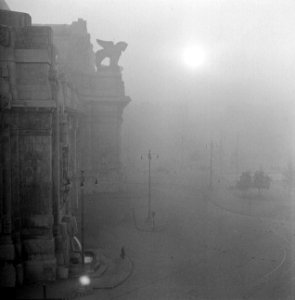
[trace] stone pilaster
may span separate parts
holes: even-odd
[[[12,201],[11,169],[11,142],[10,131],[5,121],[2,120],[1,129],[1,161],[0,165],[1,173],[1,181],[0,186],[2,203],[1,201],[0,222],[0,285],[3,287],[11,287],[15,286],[16,280],[16,271],[14,265],[15,251],[12,239],[12,209],[11,205]]]
[[[124,108],[130,101],[129,97],[125,96],[124,85],[121,74],[120,68],[103,67],[99,69],[95,75],[86,77],[84,76],[78,80],[78,76],[74,77],[80,90],[80,92],[83,96],[84,108],[87,118],[87,122],[86,126],[88,134],[83,144],[87,145],[88,153],[88,158],[89,174],[98,178],[98,183],[95,187],[93,184],[86,184],[86,192],[99,191],[116,191],[120,189],[121,175],[121,132],[122,116]]]
[[[18,163],[19,169],[14,172],[19,172],[20,182],[20,189],[21,199],[20,203],[22,222],[21,238],[22,240],[24,263],[24,279],[28,282],[33,282],[43,280],[55,280],[56,272],[55,245],[53,230],[54,221],[53,212],[53,208],[52,161],[52,129],[53,113],[51,109],[47,109],[37,110],[33,108],[19,109],[12,114],[17,125],[18,142],[19,146]]]
[[[13,65],[13,53],[12,48],[13,42],[12,29],[8,26],[0,25],[0,33],[2,38],[0,44],[0,54],[1,58],[0,67],[0,89],[1,93],[0,98],[0,191],[1,195],[0,200],[0,286],[7,287],[15,286],[16,280],[16,272],[14,264],[15,256],[15,251],[12,236],[13,227],[12,220],[12,190],[13,192],[12,183],[13,178],[11,172],[12,163],[11,144],[11,128],[9,118],[10,109],[13,96],[11,82],[11,68]],[[8,14],[4,13],[4,17],[8,16]]]

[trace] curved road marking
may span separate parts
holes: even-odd
[[[287,252],[286,247],[281,246],[283,253],[282,259],[281,260],[279,264],[273,269],[256,280],[256,282],[253,287],[250,288],[252,289],[258,286],[278,270],[279,270],[286,260],[287,256]],[[221,205],[216,203],[210,199],[210,196],[206,195],[203,196],[207,198],[205,199],[211,202],[210,203],[220,209],[222,209],[228,212],[229,213],[237,215],[245,216],[256,219],[263,219],[268,221],[270,222],[272,221],[268,218],[264,217],[259,217],[247,214],[231,211],[230,209],[226,208]],[[276,233],[272,230],[269,231],[274,235],[275,235],[285,243],[290,245],[289,241],[277,233]]]
[[[260,220],[262,219],[272,222],[270,218],[255,216],[243,213],[233,211],[221,205],[216,203],[210,199],[210,197],[207,193],[199,191],[203,194],[203,199],[204,197],[206,201],[207,199],[211,204],[220,209],[223,210],[227,211],[229,213],[246,217],[248,217]],[[250,288],[252,289],[259,285],[263,281],[269,277],[274,273],[283,265],[286,260],[287,256],[287,252],[286,247],[282,247],[283,256],[279,264],[273,269],[262,276],[258,279],[256,281],[254,285],[254,286]],[[286,243],[291,244],[285,238],[271,230],[272,234],[275,235]],[[180,186],[185,188],[186,186],[179,184],[168,184],[174,186],[180,185]],[[154,190],[162,191],[164,190],[158,187],[156,188],[151,188]],[[142,184],[138,183],[136,184],[140,185]],[[273,220],[276,222],[279,220]],[[167,191],[166,188],[165,191]]]
[[[284,254],[282,259],[279,265],[277,266],[272,270],[266,274],[262,276],[262,279],[265,279],[271,275],[281,267],[285,261],[287,256],[287,252],[285,248],[282,250],[284,250]]]

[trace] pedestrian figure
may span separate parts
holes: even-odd
[[[125,251],[124,247],[121,247],[121,251],[120,255],[121,259],[124,259],[125,257]]]

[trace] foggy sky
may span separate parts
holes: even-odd
[[[200,152],[210,140],[222,142],[229,161],[239,138],[240,156],[244,158],[245,168],[257,164],[267,167],[285,164],[293,154],[294,100],[295,50],[295,2],[290,0],[279,1],[269,0],[177,0],[166,1],[154,0],[139,1],[135,0],[86,0],[82,1],[58,0],[6,0],[11,10],[23,11],[30,14],[34,23],[70,23],[79,18],[86,19],[95,50],[98,48],[94,39],[125,41],[129,44],[119,63],[124,67],[123,76],[127,93],[133,100],[124,112],[123,141],[123,149],[135,156],[151,147],[168,159],[176,156],[183,146],[188,157],[196,152]],[[199,44],[206,50],[207,60],[199,69],[193,70],[186,67],[181,60],[181,54],[184,47],[191,42]]]

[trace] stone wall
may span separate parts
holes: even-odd
[[[123,110],[130,100],[125,94],[120,68],[115,70],[107,67],[96,71],[93,51],[85,21],[80,19],[69,25],[32,25],[30,15],[23,13],[0,10],[0,89],[0,194],[0,286],[5,287],[31,282],[54,280],[59,276],[64,276],[66,270],[71,266],[72,242],[78,231],[75,215],[80,215],[80,176],[82,169],[85,173],[85,192],[102,191],[115,191],[119,186],[121,168],[120,161],[120,135]],[[97,178],[98,184],[94,185]]]
[[[63,217],[70,212],[65,203],[67,202],[62,191],[63,183],[62,173],[64,168],[61,155],[63,144],[60,132],[64,95],[61,91],[63,84],[57,77],[55,55],[51,27],[31,26],[30,17],[26,14],[8,11],[0,11],[1,24],[0,29],[3,33],[0,49],[1,61],[1,111],[1,146],[0,189],[2,193],[0,212],[0,286],[12,286],[26,282],[33,282],[43,280],[52,280],[56,278],[58,266],[66,261],[57,261],[56,248],[64,246],[57,244],[65,231],[62,226],[71,227],[70,223],[63,221]],[[64,256],[70,255],[66,246],[67,251]]]
[[[78,19],[78,20],[69,25],[59,25],[53,24],[47,25],[52,28],[54,35],[54,44],[56,48],[56,52],[59,71],[61,73],[82,73],[86,74],[93,73],[95,70],[94,56],[93,49],[90,39],[90,35],[87,31],[87,26],[86,21],[82,19]]]
[[[5,0],[0,0],[0,9],[3,10],[10,10],[8,5],[7,4]]]
[[[78,138],[82,147],[77,146],[77,151],[79,154],[78,169],[85,171],[86,178],[85,187],[85,192],[89,193],[97,191],[115,191],[120,189],[121,173],[121,130],[122,116],[124,108],[130,101],[129,97],[125,96],[125,90],[120,67],[116,68],[112,68],[108,66],[96,70],[95,65],[95,56],[93,52],[89,34],[84,20],[79,19],[70,25],[51,25],[54,33],[54,41],[57,53],[58,68],[60,72],[66,74],[68,83],[76,88],[78,93],[80,108],[85,117],[80,123],[78,130]],[[96,177],[98,184],[94,184]]]

